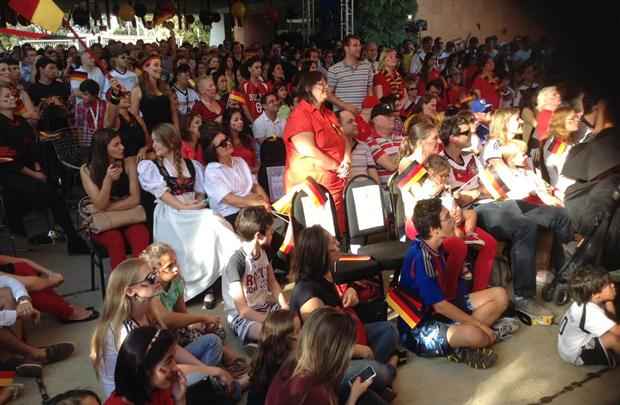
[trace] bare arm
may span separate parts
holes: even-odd
[[[243,197],[236,195],[232,193],[228,193],[222,200],[227,204],[239,208],[243,208],[255,206],[262,206],[265,202],[260,195],[255,193],[251,193]]]
[[[376,163],[387,170],[391,171],[395,171],[399,169],[397,160],[398,156],[396,155],[389,155],[385,154],[377,159],[376,158]]]
[[[314,297],[307,301],[300,307],[300,311],[302,319],[302,320],[306,320],[312,312],[324,306],[326,306],[325,305],[321,299]]]
[[[380,180],[377,169],[375,168],[368,168],[368,173],[369,177],[370,177],[378,183],[380,183]]]
[[[205,207],[205,202],[200,200],[193,203],[187,204],[180,201],[171,194],[170,192],[166,191],[160,198],[161,202],[162,201],[171,207],[175,209],[182,210],[186,210],[201,209]]]
[[[124,161],[124,167],[129,179],[129,196],[121,200],[113,202],[108,206],[108,210],[124,210],[133,208],[140,204],[140,190],[135,159],[126,158]]]
[[[236,308],[241,318],[249,320],[263,323],[266,319],[267,313],[257,311],[250,307],[247,303],[243,290],[242,285],[240,281],[230,283],[228,288],[233,299]]]
[[[84,165],[80,170],[80,176],[83,187],[95,208],[100,211],[107,209],[110,204],[111,190],[113,182],[110,176],[106,175],[104,178],[101,188],[96,185],[91,178],[88,168]]]
[[[156,298],[156,299],[151,300],[151,310],[163,321],[166,326],[172,329],[176,329],[185,327],[194,323],[203,322],[211,322],[211,317],[205,318],[205,315],[189,313],[181,313],[167,310],[162,304],[160,299]]]
[[[383,88],[381,85],[377,85],[375,86],[374,87],[374,93],[377,97],[377,98],[381,99],[383,96]]]
[[[269,288],[271,292],[272,296],[273,296],[277,299],[278,303],[282,309],[289,309],[289,306],[285,296],[284,295],[279,284],[274,275],[273,268],[269,264],[268,273],[268,278]]]
[[[314,134],[310,132],[302,132],[293,136],[291,140],[297,152],[304,156],[313,158],[318,161],[318,165],[325,170],[335,171],[338,169],[340,162],[337,162],[317,148],[314,139]]]
[[[110,102],[107,102],[106,109],[104,117],[104,128],[112,128],[117,129],[120,127],[119,118],[119,110],[118,106]]]

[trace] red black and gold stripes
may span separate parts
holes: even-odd
[[[388,292],[386,300],[387,303],[411,329],[415,328],[420,321],[421,320],[422,306],[419,302],[404,292],[399,288],[391,288]]]
[[[481,170],[479,174],[480,179],[487,190],[495,200],[502,200],[507,198],[510,189],[493,168],[489,167],[488,168]]]
[[[419,183],[425,179],[428,174],[424,166],[415,161],[414,161],[400,174],[398,175],[397,182],[399,188],[403,189],[416,183]]]
[[[550,145],[548,149],[551,154],[558,155],[562,154],[566,151],[568,144],[557,138],[558,137],[554,138]]]

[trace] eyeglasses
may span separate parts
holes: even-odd
[[[228,147],[231,143],[228,137],[226,137],[217,145],[215,145],[215,147],[216,149],[221,147],[224,148]]]
[[[150,271],[144,279],[138,282],[130,284],[133,285],[144,283],[147,283],[151,285],[153,285],[157,283],[158,279],[157,273],[154,271]]]

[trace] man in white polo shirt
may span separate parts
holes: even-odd
[[[372,86],[373,82],[373,68],[370,62],[364,60],[360,60],[362,47],[360,38],[353,35],[349,35],[343,41],[345,54],[345,58],[329,68],[327,78],[330,91],[328,101],[335,105],[337,110],[347,110],[355,114],[359,114],[362,103],[365,97],[373,94]]]
[[[262,144],[265,139],[271,137],[277,137],[282,138],[283,133],[286,123],[286,119],[279,118],[277,114],[280,106],[279,101],[276,95],[272,93],[268,93],[261,97],[261,102],[263,110],[260,116],[256,119],[252,125],[253,134],[258,144]]]

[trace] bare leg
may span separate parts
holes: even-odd
[[[453,348],[465,347],[472,348],[480,348],[489,346],[492,343],[489,337],[478,327],[471,325],[459,324],[461,325],[456,325],[450,326],[447,332],[448,344]]]
[[[616,354],[620,354],[620,337],[610,332],[608,332],[599,338],[601,343],[605,349],[611,350],[615,352]]]
[[[20,354],[28,358],[45,358],[45,351],[31,346],[26,343],[17,336],[14,332],[7,328],[0,328],[0,346],[2,350],[14,354]]]
[[[250,328],[247,335],[247,340],[252,341],[250,342],[255,342],[259,341],[262,331],[262,323],[260,322],[255,322]]]
[[[493,287],[469,294],[470,301],[474,308],[472,316],[487,326],[491,326],[501,315],[507,308],[509,300],[505,289],[500,287]]]

